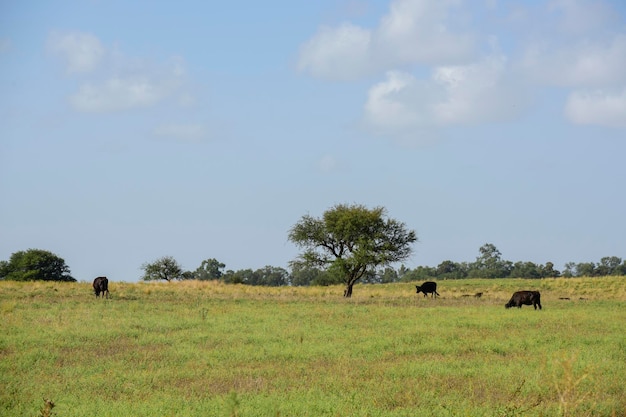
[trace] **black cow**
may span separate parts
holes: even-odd
[[[106,298],[109,298],[108,281],[109,280],[105,277],[96,277],[93,283],[93,286],[96,297],[99,297],[101,293],[103,298],[106,294]]]
[[[431,293],[431,297],[440,296],[436,290],[437,288],[437,284],[436,282],[432,282],[428,281],[430,282],[425,282],[420,286],[416,286],[416,293],[424,292],[424,297],[426,297],[428,293]]]
[[[537,291],[518,291],[513,294],[509,302],[505,304],[505,308],[517,307],[520,308],[524,305],[533,305],[535,310],[536,310],[538,306],[541,311],[542,307],[540,301],[540,293]]]

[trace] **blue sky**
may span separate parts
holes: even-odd
[[[0,2],[0,259],[8,260],[12,253],[30,248],[50,250],[65,259],[78,281],[105,274],[113,281],[138,281],[142,264],[166,255],[175,257],[187,271],[196,269],[204,259],[216,258],[232,270],[278,266],[286,268],[299,252],[287,239],[288,230],[305,214],[318,216],[337,203],[354,203],[386,207],[389,216],[404,222],[420,237],[407,267],[474,260],[481,245],[492,242],[508,261],[553,262],[559,270],[567,262],[596,262],[606,255],[626,258],[626,166],[626,5],[620,0],[460,1],[456,0],[201,2],[58,1]]]

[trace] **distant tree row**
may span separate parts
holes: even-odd
[[[485,244],[479,250],[480,254],[474,262],[462,262],[444,261],[436,267],[419,266],[414,269],[407,268],[403,265],[396,269],[389,266],[369,271],[362,276],[360,282],[368,284],[421,281],[431,279],[500,278],[537,278],[619,276],[626,276],[626,262],[618,257],[603,257],[599,263],[567,263],[563,272],[556,270],[553,263],[537,264],[530,262],[514,262],[502,260],[500,253],[493,244]],[[176,279],[219,280],[225,283],[272,286],[323,286],[341,284],[345,281],[341,271],[332,268],[326,269],[316,268],[301,262],[291,262],[291,272],[283,268],[270,266],[255,270],[249,269],[235,271],[229,270],[223,271],[226,265],[215,259],[207,259],[194,271],[183,271],[182,267],[171,257],[166,256],[152,263],[143,265],[145,273],[141,280],[168,280]],[[168,268],[176,272],[162,272]],[[148,272],[161,269],[160,273]]]
[[[144,281],[163,280],[167,281],[188,279],[205,280],[220,280],[226,283],[271,286],[299,286],[345,284],[344,297],[350,297],[355,283],[382,283],[414,281],[432,279],[499,278],[539,278],[620,275],[626,275],[626,261],[614,256],[602,258],[599,263],[567,263],[563,272],[556,270],[552,261],[543,265],[530,262],[513,262],[505,260],[495,245],[488,243],[479,248],[479,255],[474,262],[454,262],[447,259],[436,267],[420,266],[411,270],[402,265],[397,271],[391,266],[407,259],[412,252],[411,245],[418,240],[415,231],[407,229],[404,223],[387,217],[385,207],[368,208],[358,204],[349,205],[339,204],[325,211],[320,218],[304,215],[289,231],[288,239],[304,251],[290,263],[291,272],[281,267],[267,266],[258,270],[246,269],[237,271],[225,270],[226,265],[215,259],[205,259],[195,271],[184,271],[181,265],[170,255],[142,265]],[[63,259],[47,251],[35,249],[13,253],[9,261],[0,261],[0,279],[25,281],[32,280],[75,281]]]
[[[144,274],[140,279],[144,281],[155,281],[164,280],[168,281],[179,280],[218,280],[228,284],[240,284],[260,286],[293,286],[330,285],[342,283],[342,277],[332,272],[314,268],[305,268],[296,266],[291,272],[282,267],[268,266],[255,270],[251,269],[229,270],[223,271],[226,265],[215,259],[209,259],[202,261],[201,265],[194,271],[184,271],[181,265],[171,256],[164,256],[150,263],[145,263],[142,267]]]
[[[225,264],[222,263],[215,259],[209,259],[202,261],[201,265],[194,271],[184,271],[181,265],[171,256],[164,256],[150,263],[145,263],[142,267],[144,274],[141,279],[145,281],[164,280],[168,281],[193,279],[198,280],[218,280],[232,284],[238,284],[272,286],[281,286],[292,285],[289,272],[284,268],[268,266],[257,270],[247,269],[235,271],[229,270],[224,273]]]
[[[500,253],[493,244],[485,244],[479,250],[480,254],[474,262],[455,262],[447,260],[435,267],[419,266],[413,269],[407,268],[403,265],[396,269],[389,266],[369,271],[362,276],[360,282],[369,284],[418,281],[432,279],[499,278],[597,277],[602,276],[626,276],[626,262],[617,256],[603,257],[598,263],[588,262],[579,263],[571,262],[565,264],[565,269],[561,272],[555,269],[553,263],[548,262],[544,265],[531,262],[514,262],[502,260]],[[324,269],[313,267],[297,261],[291,262],[291,270],[269,265],[259,269],[225,270],[225,264],[213,258],[204,260],[195,271],[184,271],[181,265],[171,256],[165,256],[150,263],[145,263],[142,267],[144,273],[141,279],[145,281],[162,280],[168,281],[193,279],[198,280],[219,280],[225,283],[268,286],[325,286],[345,283],[341,271],[332,268]],[[0,279],[19,281],[32,281],[36,280],[76,282],[64,260],[49,251],[37,249],[30,249],[13,253],[9,261],[0,261]]]
[[[479,248],[479,255],[474,262],[463,262],[459,263],[447,260],[441,263],[436,267],[420,266],[411,271],[405,271],[401,269],[399,275],[402,281],[407,274],[410,280],[433,279],[494,278],[542,278],[571,277],[622,276],[626,275],[626,262],[615,256],[602,258],[598,264],[592,263],[578,263],[570,262],[566,264],[563,273],[556,269],[553,263],[539,264],[526,261],[513,262],[502,259],[501,252],[492,244],[488,243]]]

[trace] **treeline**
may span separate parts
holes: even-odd
[[[527,261],[514,262],[502,259],[500,251],[492,244],[485,244],[479,250],[479,255],[474,262],[455,262],[448,260],[441,263],[437,267],[419,266],[413,270],[407,270],[402,266],[398,272],[399,281],[407,281],[433,279],[495,278],[539,278],[573,277],[626,276],[626,262],[617,256],[603,257],[599,263],[587,262],[581,263],[567,262],[563,271],[557,270],[551,261],[544,264],[537,264]]]
[[[511,262],[503,259],[499,250],[492,244],[485,244],[479,250],[479,255],[474,262],[455,262],[448,260],[441,263],[437,267],[421,266],[411,269],[402,265],[397,269],[390,267],[370,271],[361,278],[360,282],[369,284],[418,281],[434,279],[497,278],[535,278],[620,276],[626,276],[626,262],[617,256],[603,257],[598,264],[591,262],[580,263],[568,262],[562,272],[556,269],[553,263],[539,264],[526,261]],[[228,270],[224,272],[225,265],[214,259],[204,260],[199,268],[194,271],[178,272],[180,279],[220,280],[226,283],[273,286],[308,286],[341,284],[344,278],[332,269],[325,270],[309,267],[297,262],[291,262],[291,271],[278,267],[268,266],[256,270],[248,269],[236,271]],[[144,275],[143,280],[162,279],[157,276]]]
[[[455,262],[447,260],[435,267],[421,266],[411,269],[402,265],[398,268],[387,267],[369,271],[359,281],[368,284],[418,281],[437,279],[496,278],[533,278],[626,276],[626,261],[616,256],[602,257],[599,262],[566,263],[563,271],[556,270],[552,261],[545,264],[536,264],[532,262],[513,262],[503,259],[499,250],[492,244],[485,244],[479,250],[479,255],[474,262]],[[192,271],[185,271],[179,263],[171,256],[165,256],[142,266],[144,274],[140,279],[144,281],[163,280],[219,280],[225,283],[265,286],[324,286],[344,283],[344,278],[338,270],[313,268],[297,261],[290,263],[291,270],[269,265],[259,269],[225,270],[226,265],[215,259],[204,260],[198,268]],[[77,281],[70,274],[70,270],[63,259],[48,251],[37,249],[15,252],[8,261],[0,261],[0,280],[31,281],[35,280],[52,281]],[[109,277],[122,280],[129,277]]]

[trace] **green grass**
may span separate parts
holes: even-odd
[[[440,281],[437,300],[416,295],[413,284],[358,285],[351,300],[342,299],[342,287],[267,288],[194,282],[147,284],[110,283],[112,300],[95,300],[88,283],[0,283],[0,416],[462,416],[626,416],[626,278]],[[531,306],[506,310],[504,305],[514,290],[535,288],[542,292],[543,311],[534,311]],[[483,291],[482,299],[462,296]],[[43,399],[54,401],[54,408],[47,407]]]

